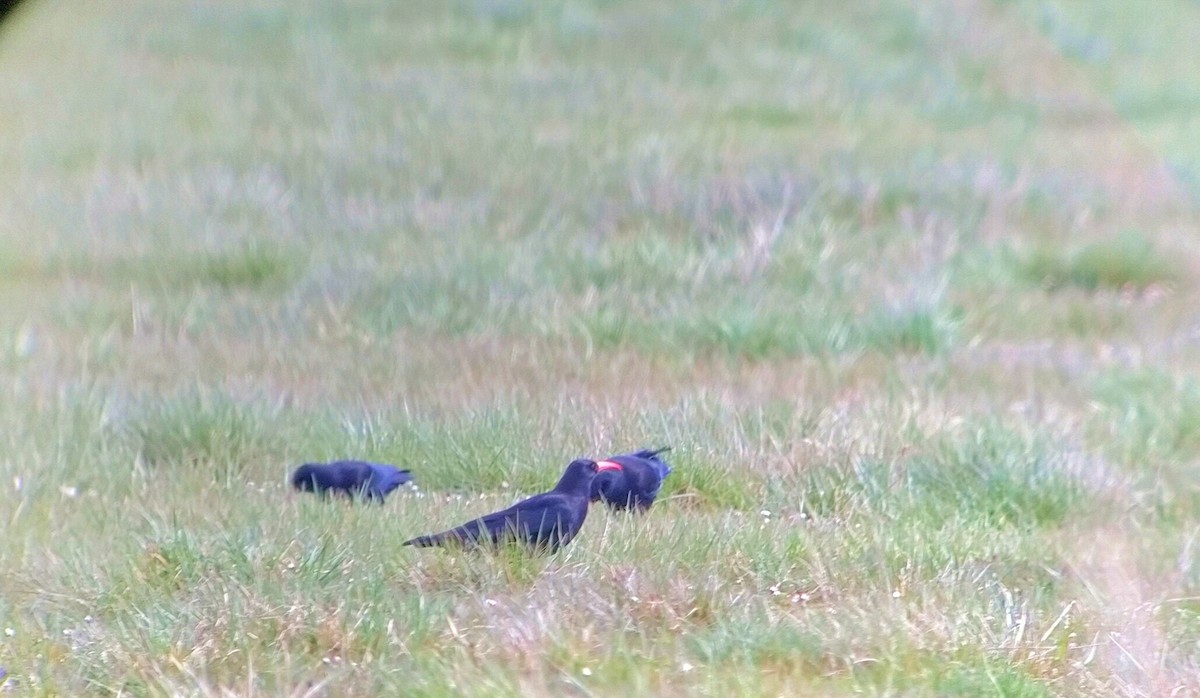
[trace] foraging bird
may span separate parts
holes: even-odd
[[[654,450],[645,449],[632,453],[612,456],[598,463],[616,463],[621,468],[602,471],[592,482],[590,495],[591,501],[604,500],[612,509],[623,510],[635,507],[642,511],[649,509],[660,490],[663,480],[673,469],[659,456],[672,448],[668,446]]]
[[[412,539],[402,544],[416,547],[494,545],[507,541],[521,542],[536,549],[552,552],[569,543],[579,531],[587,515],[591,482],[599,471],[618,470],[622,467],[618,462],[599,463],[582,459],[571,462],[553,490],[523,500],[506,509],[476,519],[451,530]]]
[[[390,492],[413,479],[409,470],[390,465],[358,461],[335,461],[328,464],[309,463],[299,466],[292,475],[292,485],[296,490],[313,492],[325,497],[329,491],[341,492],[350,497],[360,496],[368,500],[382,502]]]

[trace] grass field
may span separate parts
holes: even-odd
[[[404,696],[1200,695],[1200,206],[1200,3],[1187,0],[854,0],[847,2],[744,0],[232,0],[93,2],[30,0],[0,30],[0,664],[15,695]],[[671,444],[674,470],[655,509],[637,518],[595,509],[574,544],[549,557],[412,550],[398,544],[548,488],[571,458]],[[289,498],[286,475],[298,462],[357,456],[411,467],[420,485],[373,508]]]

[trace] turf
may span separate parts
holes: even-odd
[[[20,695],[707,695],[1154,696],[1199,694],[1200,395],[1197,319],[1200,78],[1194,1],[1162,0],[1152,11],[1115,0],[857,0],[850,2],[580,0],[65,2],[26,0],[0,27],[0,475],[0,681]],[[670,444],[673,470],[649,515],[626,517],[595,508],[576,542],[549,557],[411,550],[401,540],[450,526],[550,487],[571,459]],[[372,508],[288,495],[287,474],[298,462],[360,458],[411,468],[418,483]]]

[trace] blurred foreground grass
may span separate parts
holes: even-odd
[[[1196,466],[1200,452],[1196,295],[1199,89],[1195,2],[1164,0],[1151,12],[1114,1],[596,2],[573,1],[72,3],[29,1],[0,32],[0,584],[0,664],[25,694],[380,695],[1181,695],[1200,692]],[[410,551],[397,543],[548,487],[569,458],[663,444],[675,446],[664,498],[646,518],[594,511],[577,543],[549,559]],[[286,496],[285,475],[296,462],[353,455],[413,468],[421,487],[377,507],[328,506]]]

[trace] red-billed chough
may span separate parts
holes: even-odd
[[[402,544],[419,547],[497,545],[509,541],[519,542],[535,548],[552,552],[569,543],[580,530],[588,512],[590,485],[597,472],[621,469],[620,463],[597,464],[594,460],[574,460],[568,467],[553,490],[523,500],[506,509],[476,519],[451,530],[412,539]]]
[[[612,456],[598,462],[618,464],[621,468],[602,471],[591,483],[591,501],[603,500],[614,509],[621,510],[635,508],[642,511],[647,510],[653,503],[666,476],[671,472],[671,468],[659,455],[670,450],[669,446],[653,450],[646,449],[631,453]]]
[[[292,485],[296,490],[313,492],[325,497],[330,491],[343,493],[351,497],[361,497],[368,500],[381,502],[395,489],[413,479],[408,470],[389,465],[358,461],[335,461],[327,464],[310,463],[299,466],[292,475]]]

